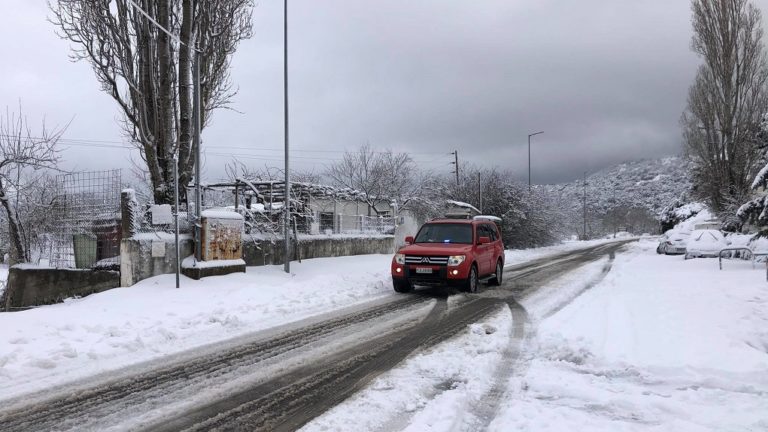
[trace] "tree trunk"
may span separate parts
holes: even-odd
[[[186,192],[184,187],[188,184],[191,178],[192,156],[192,127],[194,120],[192,116],[192,91],[193,85],[190,77],[194,53],[193,48],[195,44],[191,39],[193,14],[192,0],[182,0],[182,19],[180,31],[179,62],[178,78],[179,84],[179,144],[178,148],[179,160],[179,181],[181,192]],[[180,194],[185,197],[185,193]]]
[[[22,242],[20,227],[15,212],[5,192],[4,186],[0,182],[0,201],[3,207],[6,211],[9,227],[10,254],[10,261],[9,266],[19,263],[29,262],[28,255],[24,247],[23,240]]]

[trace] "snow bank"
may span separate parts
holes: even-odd
[[[649,430],[682,431],[765,430],[768,426],[768,332],[768,291],[764,271],[752,270],[748,263],[733,262],[719,272],[716,260],[699,259],[687,261],[654,253],[655,242],[642,242],[632,246],[632,254],[618,256],[613,269],[600,284],[586,292],[559,312],[539,324],[536,338],[527,353],[525,365],[509,384],[510,392],[500,414],[491,425],[490,431],[528,430],[545,431]]]

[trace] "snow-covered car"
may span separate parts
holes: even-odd
[[[700,257],[717,257],[722,249],[729,247],[730,243],[719,230],[704,229],[706,230],[694,230],[690,235],[686,244],[685,259]]]
[[[749,247],[756,261],[765,261],[768,257],[768,238],[762,237],[752,236],[747,246]]]
[[[690,237],[690,233],[683,231],[675,231],[669,230],[662,238],[657,249],[657,253],[669,255],[678,255],[686,253],[686,243]]]

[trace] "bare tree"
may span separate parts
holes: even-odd
[[[137,146],[151,178],[155,203],[168,203],[172,201],[173,157],[178,154],[180,183],[185,186],[192,177],[193,159],[192,143],[193,119],[192,69],[195,49],[200,50],[201,114],[203,128],[210,120],[212,111],[227,106],[237,91],[232,85],[229,73],[231,58],[240,41],[251,37],[253,0],[56,0],[48,4],[53,14],[51,21],[57,26],[59,36],[73,43],[72,60],[88,60],[102,89],[118,103],[123,117],[123,131]],[[179,37],[170,36],[158,27],[163,27]],[[135,7],[140,7],[151,19]]]
[[[55,167],[59,159],[56,144],[67,127],[51,130],[47,130],[44,120],[39,131],[33,132],[20,107],[18,113],[6,109],[5,116],[0,117],[0,203],[4,209],[8,222],[11,263],[30,261],[29,245],[30,239],[25,233],[24,226],[19,217],[20,202],[31,196],[31,188],[39,178],[34,173],[42,169]]]
[[[691,47],[704,61],[689,92],[687,109],[682,116],[681,122],[687,155],[694,161],[694,179],[700,195],[707,200],[715,211],[723,212],[742,202],[747,194],[759,155],[753,140],[756,128],[767,105],[768,68],[762,42],[763,31],[760,11],[747,0],[692,0],[693,35]]]
[[[411,157],[406,153],[395,153],[388,149],[383,151],[375,151],[369,144],[365,144],[356,151],[352,152],[345,152],[341,160],[331,165],[326,171],[326,176],[330,179],[334,186],[354,189],[364,193],[369,215],[373,212],[379,213],[378,204],[395,200],[401,208],[406,208],[412,199],[418,194],[419,186],[423,179]]]
[[[231,181],[241,178],[247,179],[251,181],[265,181],[284,182],[284,169],[273,167],[265,164],[262,168],[253,168],[238,160],[233,160],[225,166],[225,171],[227,178]],[[304,183],[319,184],[321,181],[321,175],[311,170],[307,171],[301,170],[291,170],[291,183]]]

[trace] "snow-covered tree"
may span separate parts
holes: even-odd
[[[739,208],[736,213],[737,220],[733,224],[737,224],[750,223],[759,227],[765,232],[768,228],[768,125],[768,112],[762,118],[758,131],[755,138],[756,145],[762,155],[763,168],[758,171],[750,186],[753,191],[753,197]]]
[[[364,193],[364,198],[368,206],[369,215],[373,213],[379,213],[378,205],[395,201],[401,209],[409,208],[412,200],[421,194],[422,185],[429,180],[429,175],[420,171],[409,154],[405,153],[396,153],[391,150],[374,150],[368,143],[353,151],[346,151],[341,160],[330,165],[325,173],[334,186],[356,190]]]
[[[505,245],[512,248],[522,248],[547,245],[567,237],[568,228],[558,199],[543,188],[534,188],[529,192],[527,185],[515,180],[514,173],[492,169],[484,169],[469,165],[463,165],[460,170],[460,180],[457,186],[454,176],[446,176],[443,180],[443,196],[448,199],[470,203],[486,214],[497,216],[503,219],[502,226]]]

